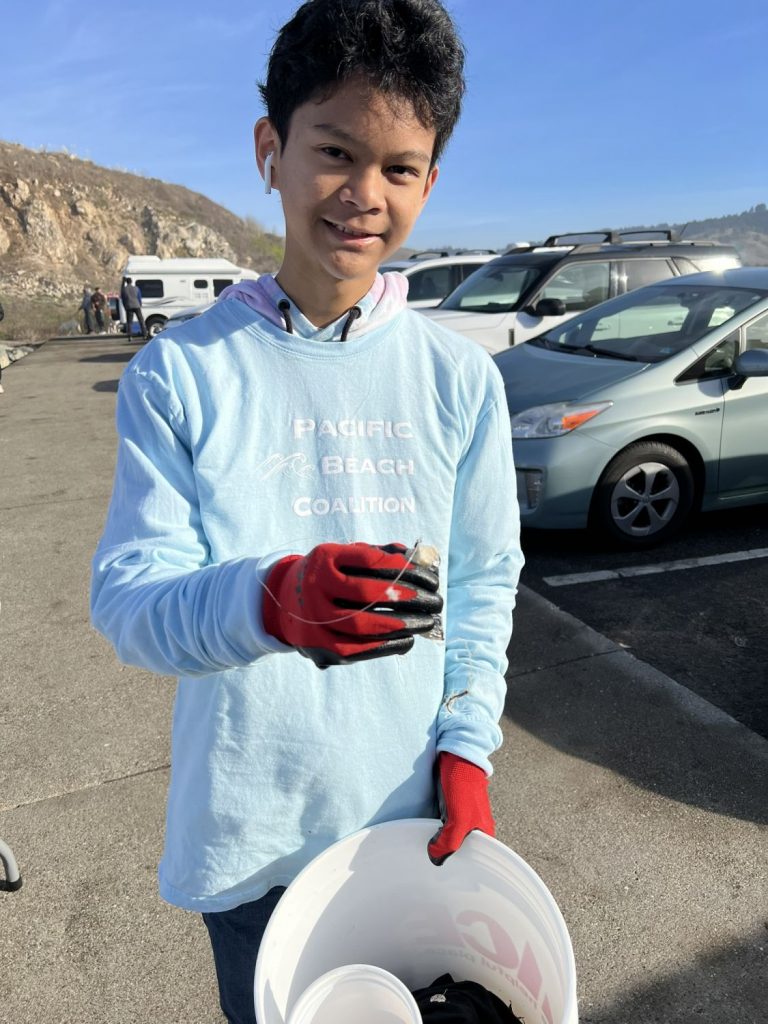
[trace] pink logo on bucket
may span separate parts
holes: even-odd
[[[475,963],[477,955],[483,968],[504,978],[507,983],[519,991],[530,1005],[538,1008],[545,1024],[555,1024],[549,998],[546,992],[542,992],[542,973],[530,944],[526,940],[521,952],[508,932],[498,920],[479,910],[464,910],[453,916],[443,904],[424,903],[412,909],[407,922],[410,940],[425,946],[438,946],[447,951],[453,947],[455,957]]]

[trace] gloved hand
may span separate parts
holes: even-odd
[[[428,854],[432,862],[439,866],[459,848],[471,830],[477,829],[493,837],[496,832],[488,795],[488,780],[484,771],[478,766],[449,752],[441,752],[438,756],[438,795],[441,817],[444,823],[428,844]]]
[[[268,633],[312,660],[320,669],[393,654],[404,654],[414,645],[414,634],[430,632],[444,603],[438,592],[439,578],[435,571],[409,562],[405,546],[397,544],[378,546],[361,543],[344,544],[322,543],[305,556],[291,555],[278,561],[266,576],[263,600],[263,623]]]

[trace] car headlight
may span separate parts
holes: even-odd
[[[611,401],[588,403],[573,403],[565,402],[529,408],[514,416],[511,421],[513,439],[530,438],[547,438],[560,436],[571,432],[612,406]]]

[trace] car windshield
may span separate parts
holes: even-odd
[[[532,345],[571,352],[586,356],[600,356],[649,363],[658,363],[680,352],[749,307],[765,298],[768,292],[742,288],[680,284],[673,286],[649,286],[595,307],[580,316],[572,318],[529,341]]]
[[[516,308],[521,299],[540,278],[548,267],[540,264],[524,264],[493,261],[482,266],[474,272],[441,303],[440,309],[468,312],[491,313],[507,312]]]

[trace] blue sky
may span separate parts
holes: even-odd
[[[645,0],[641,4],[609,0],[552,0],[549,4],[512,0],[448,0],[468,50],[468,92],[463,117],[443,159],[440,180],[408,244],[420,247],[451,245],[500,247],[513,240],[539,239],[552,232],[694,219],[736,212],[768,200],[768,134],[765,130],[765,99],[768,94],[768,4],[763,0]],[[275,32],[298,5],[292,0],[258,0],[249,4],[226,5],[189,0],[135,0],[131,4],[86,3],[81,0],[0,0],[0,138],[32,147],[69,150],[94,162],[182,184],[281,234],[283,225],[278,195],[264,196],[252,157],[252,123],[262,112],[257,88]]]

